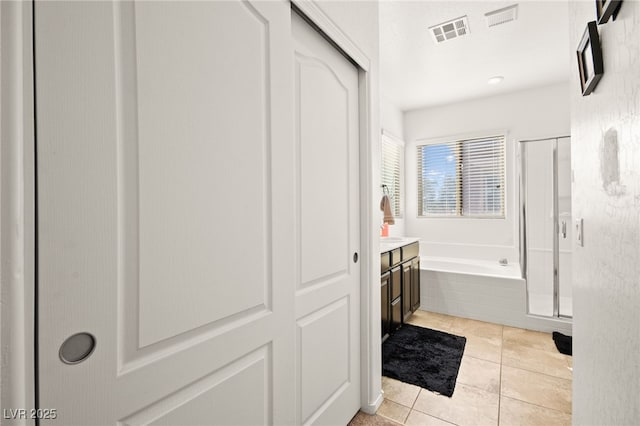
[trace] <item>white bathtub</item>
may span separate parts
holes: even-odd
[[[421,304],[420,309],[424,310],[512,326],[549,332],[553,331],[570,332],[570,322],[532,316],[527,314],[526,282],[522,277],[519,263],[510,263],[504,267],[497,260],[493,261],[453,258],[420,256],[421,280]]]
[[[431,271],[444,272],[473,275],[487,277],[521,279],[521,271],[519,263],[511,263],[506,265],[502,265],[496,260],[495,262],[482,260],[472,260],[455,258],[433,257],[421,257],[421,269]]]

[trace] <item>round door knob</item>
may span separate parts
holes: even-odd
[[[67,338],[60,347],[59,354],[61,361],[67,364],[77,364],[87,359],[94,351],[96,344],[96,340],[94,336],[89,333],[81,332],[82,333],[77,333]]]

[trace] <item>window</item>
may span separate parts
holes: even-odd
[[[402,182],[401,173],[404,157],[404,142],[394,139],[383,133],[381,145],[381,175],[382,185],[385,185],[389,192],[390,201],[394,217],[401,217],[401,188]]]
[[[461,140],[443,143],[421,145],[417,147],[418,175],[418,216],[486,217],[491,218],[504,218],[505,146],[505,136],[492,136],[481,138]]]

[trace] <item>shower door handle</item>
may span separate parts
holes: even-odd
[[[561,230],[562,236],[565,240],[566,239],[567,233],[567,226],[566,221],[562,221],[562,226]]]

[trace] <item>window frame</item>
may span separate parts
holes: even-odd
[[[508,213],[508,172],[507,167],[508,163],[507,159],[508,153],[508,131],[503,129],[491,131],[468,133],[450,136],[435,138],[425,138],[416,140],[415,146],[416,162],[416,219],[476,219],[499,220],[506,220]],[[420,214],[422,200],[420,198],[420,182],[422,171],[421,167],[418,163],[418,151],[422,146],[431,145],[437,145],[458,143],[478,139],[489,139],[493,137],[503,139],[503,203],[501,215],[481,215],[477,214],[469,215],[464,215],[459,213],[453,214]],[[462,180],[462,176],[459,176],[457,184],[459,187],[459,199],[456,200],[458,206],[463,205]]]
[[[389,188],[390,195],[394,197],[398,197],[398,204],[399,214],[393,213],[395,219],[403,219],[406,207],[403,202],[405,194],[405,168],[406,142],[384,129],[381,130],[380,147],[380,181],[381,189],[380,187],[381,196],[385,194],[382,185],[385,183],[382,181],[383,173],[383,154],[382,156],[383,149],[382,145],[385,141],[396,145],[400,147],[399,166],[399,189],[398,194],[394,194],[392,189]],[[390,197],[391,201],[392,207],[395,199]]]

